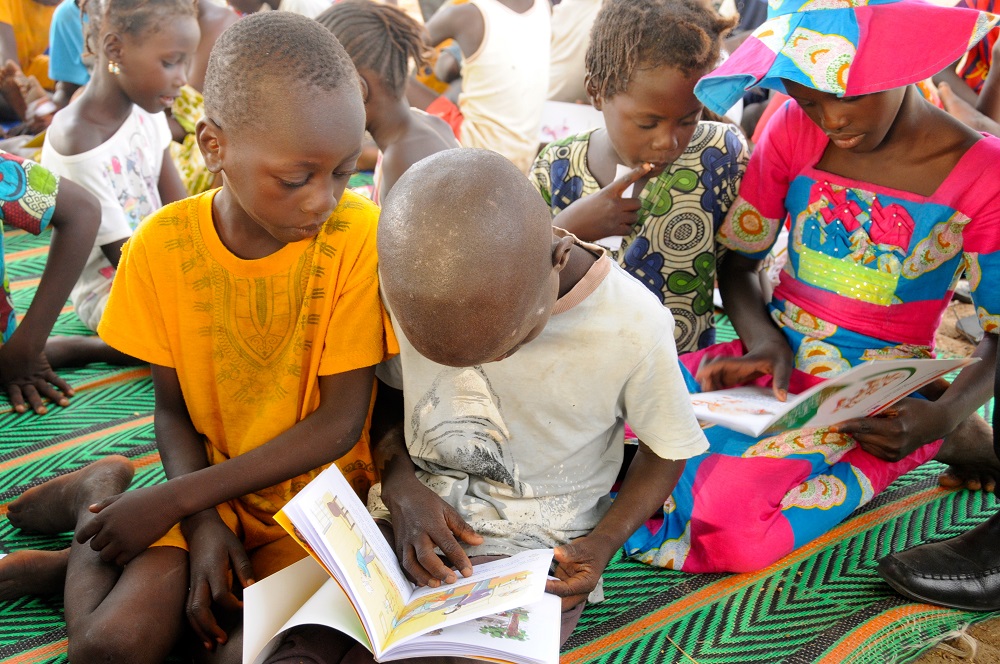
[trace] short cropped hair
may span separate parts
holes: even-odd
[[[688,77],[705,73],[713,67],[719,59],[722,39],[737,23],[737,17],[723,18],[703,0],[605,0],[592,28],[590,42],[585,58],[588,94],[593,98],[607,99],[626,91],[637,67],[654,68],[665,65],[675,67]]]
[[[425,64],[428,51],[426,29],[398,7],[366,0],[344,0],[331,5],[315,19],[333,33],[342,44],[357,67],[369,69],[377,75],[389,92],[399,98],[403,96],[411,59],[418,68]]]
[[[292,12],[274,11],[253,14],[241,19],[225,30],[215,43],[210,55],[203,92],[206,116],[223,128],[234,126],[242,127],[264,122],[257,112],[260,100],[281,95],[292,84],[332,91],[345,84],[359,86],[359,81],[354,66],[344,49],[334,36],[315,21]]]

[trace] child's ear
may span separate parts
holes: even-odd
[[[588,73],[585,77],[585,88],[586,92],[589,97],[593,107],[597,110],[602,110],[603,101],[597,92],[597,90],[590,75]]]
[[[363,102],[366,106],[369,102],[370,90],[370,85],[368,79],[364,75],[359,73],[359,79]]]
[[[120,64],[122,57],[123,41],[119,35],[115,33],[108,33],[103,36],[101,47],[106,57],[110,63]]]
[[[222,158],[221,154],[224,149],[225,138],[223,130],[205,116],[198,122],[195,129],[196,138],[207,168],[211,172],[216,174],[222,171]]]
[[[552,261],[554,270],[560,272],[565,268],[568,263],[573,243],[573,238],[569,237],[555,238],[552,245]]]

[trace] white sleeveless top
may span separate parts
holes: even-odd
[[[548,91],[551,27],[548,0],[535,0],[534,5],[521,15],[495,0],[470,0],[481,12],[485,25],[483,40],[478,50],[464,59],[462,68],[463,90],[458,103],[464,117],[459,140],[463,146],[492,149],[508,158],[525,173],[529,171],[538,150],[543,105]]]

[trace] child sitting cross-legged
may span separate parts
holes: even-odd
[[[552,228],[547,208],[514,164],[487,150],[461,149],[438,153],[413,166],[397,183],[383,208],[378,239],[383,289],[400,345],[400,357],[379,368],[387,383],[402,389],[402,408],[382,409],[389,390],[380,388],[380,412],[391,413],[385,435],[376,435],[373,451],[382,474],[381,491],[373,490],[369,503],[376,516],[392,520],[391,536],[403,567],[419,584],[451,583],[487,556],[508,556],[524,550],[555,547],[556,568],[547,590],[563,597],[563,641],[572,632],[588,595],[597,587],[604,568],[623,542],[669,495],[687,459],[706,450],[706,442],[690,408],[675,349],[669,310],[598,248]],[[272,662],[299,662],[339,660],[328,655],[345,648],[337,632],[310,628],[286,637],[294,642]],[[613,505],[608,495],[622,462],[625,417],[642,442]],[[593,381],[594,357],[616,358],[605,365],[600,381]],[[477,214],[469,215],[455,200],[477,200]],[[360,662],[366,654],[359,645],[346,656]],[[434,554],[438,546],[459,574]]]
[[[69,656],[72,661],[160,662],[183,634],[184,606],[200,648],[211,650],[223,661],[238,661],[241,652],[239,594],[242,588],[305,555],[271,517],[324,466],[336,460],[362,496],[373,478],[366,423],[373,394],[375,365],[383,360],[390,344],[378,292],[375,234],[377,207],[344,190],[361,151],[364,113],[359,81],[349,58],[330,33],[311,20],[289,12],[268,12],[241,20],[220,36],[212,52],[205,85],[206,118],[198,126],[198,138],[209,168],[221,174],[224,187],[167,206],[145,220],[126,245],[99,333],[111,346],[152,364],[157,442],[168,482],[127,492],[133,469],[126,459],[113,456],[27,491],[9,506],[9,520],[20,529],[49,533],[75,530],[73,547],[60,553],[38,552],[0,559],[0,583],[20,577],[22,592],[65,589]]]

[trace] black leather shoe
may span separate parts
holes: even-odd
[[[971,530],[952,539],[920,545],[904,551],[888,555],[879,562],[878,574],[900,594],[917,601],[968,611],[994,611],[1000,609],[1000,512],[996,512],[990,519]]]

